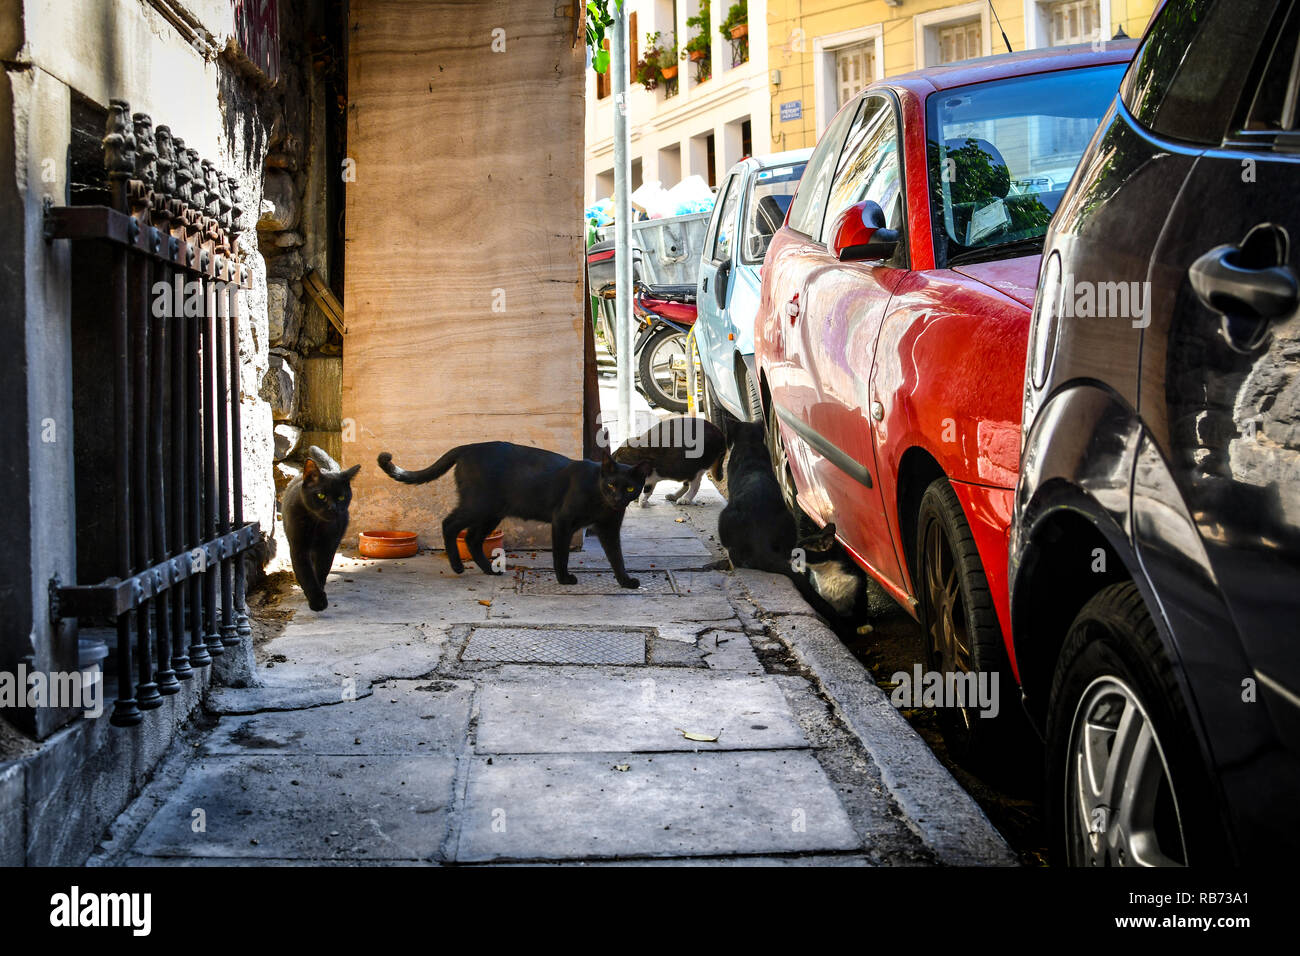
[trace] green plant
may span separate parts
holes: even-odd
[[[720,26],[719,31],[722,36],[729,39],[733,28],[747,23],[747,0],[739,0],[730,7],[726,18]]]
[[[609,9],[610,0],[587,0],[585,7],[585,29],[587,44],[592,52],[592,65],[595,72],[604,74],[609,69],[610,53],[604,47],[605,36],[608,28],[614,25],[615,20]],[[622,6],[622,0],[613,0],[619,10]]]
[[[696,15],[686,20],[686,25],[699,30],[687,43],[681,54],[681,59],[686,59],[690,53],[700,51],[704,52],[707,58],[711,48],[710,33],[710,0],[701,0],[699,11]]]

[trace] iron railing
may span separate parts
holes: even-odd
[[[237,248],[239,209],[235,181],[142,112],[131,115],[126,101],[111,100],[103,146],[111,205],[46,208],[46,238],[107,243],[111,258],[114,490],[117,531],[116,576],[93,585],[50,583],[51,621],[73,618],[115,620],[117,696],[110,722],[132,727],[217,655],[251,636],[245,605],[243,553],[259,541],[258,524],[244,522],[239,389],[239,289],[251,286],[249,267],[239,260]]]

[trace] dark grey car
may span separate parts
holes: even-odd
[[[1025,704],[1049,743],[1048,809],[1056,860],[1082,865],[1128,865],[1288,859],[1300,848],[1294,816],[1300,801],[1300,328],[1296,241],[1300,236],[1300,10],[1291,0],[1182,0],[1157,14],[1053,221],[1046,243],[1026,369],[1023,447],[1010,558],[1011,615]]]

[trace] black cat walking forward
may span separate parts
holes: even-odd
[[[295,576],[313,611],[322,611],[328,606],[325,583],[339,545],[348,524],[351,498],[351,481],[361,469],[359,464],[343,471],[328,454],[316,446],[311,446],[302,473],[289,484],[282,497],[281,510]]]
[[[638,497],[652,466],[647,461],[631,466],[616,463],[606,455],[601,463],[585,460],[573,460],[552,451],[504,442],[486,442],[456,446],[424,470],[409,472],[395,465],[388,451],[377,456],[380,468],[396,481],[418,485],[436,480],[454,467],[459,503],[443,521],[444,542],[451,568],[458,574],[464,570],[457,546],[458,533],[466,529],[466,545],[476,564],[487,574],[496,573],[483,550],[483,542],[505,517],[546,522],[552,525],[553,563],[558,582],[569,586],[578,582],[568,570],[568,545],[576,530],[593,527],[621,587],[639,588],[639,581],[627,575],[621,549],[620,530],[627,505]]]

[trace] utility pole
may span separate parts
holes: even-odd
[[[633,263],[632,258],[630,185],[631,173],[627,117],[629,69],[628,56],[628,19],[623,0],[614,0],[614,19],[610,66],[615,107],[614,118],[615,187],[614,194],[616,289],[616,327],[618,422],[621,441],[632,437],[632,354],[633,340],[632,331]],[[619,441],[610,435],[611,443]]]

